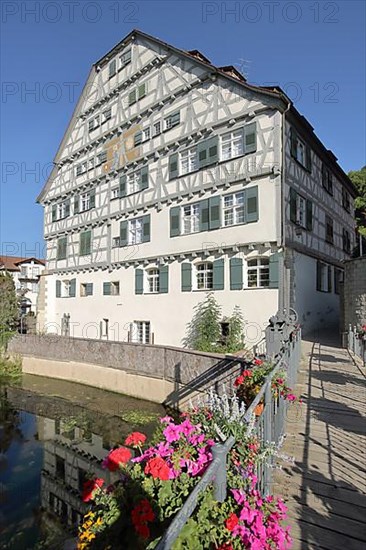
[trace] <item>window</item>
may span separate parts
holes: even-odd
[[[342,240],[343,242],[343,251],[347,253],[348,254],[350,254],[351,250],[351,243],[350,234],[347,230],[343,228]]]
[[[322,164],[322,185],[325,190],[331,195],[333,195],[333,187],[332,174],[331,172],[325,164]]]
[[[69,280],[56,280],[56,297],[75,297],[76,293],[76,279],[73,279]]]
[[[116,188],[111,189],[111,199],[114,199],[119,198],[119,187],[114,187]]]
[[[240,156],[244,154],[244,147],[243,132],[241,128],[240,130],[226,134],[222,136],[221,147],[221,160],[227,160]]]
[[[247,263],[248,288],[261,287],[269,287],[269,258],[257,258],[255,259],[248,259]]]
[[[317,291],[324,292],[331,292],[332,288],[332,270],[331,266],[324,263],[320,261],[317,261],[316,268],[316,287]]]
[[[155,268],[151,269],[149,269],[146,274],[147,276],[147,292],[150,293],[159,293],[159,269]]]
[[[196,282],[197,290],[209,290],[213,289],[213,262],[204,262],[196,265]]]
[[[113,77],[116,74],[117,70],[117,65],[116,60],[113,60],[109,65],[109,78]]]
[[[312,203],[309,199],[305,199],[302,195],[298,194],[293,188],[290,188],[290,220],[297,225],[304,228],[308,231],[312,231],[313,221],[313,207]]]
[[[100,122],[99,115],[96,116],[90,120],[89,120],[88,125],[89,133],[98,127]]]
[[[348,192],[342,187],[342,205],[344,209],[348,212],[350,212],[350,197]]]
[[[21,266],[21,277],[26,278],[27,278],[28,270],[27,266]]]
[[[55,467],[56,473],[56,477],[57,477],[64,481],[65,479],[65,460],[59,456],[57,455],[55,456],[56,460],[56,469]]]
[[[123,68],[128,65],[131,61],[131,49],[130,49],[126,51],[121,55],[120,56],[120,67]]]
[[[97,159],[96,166],[100,165],[106,162],[107,160],[107,153],[105,150],[97,155]]]
[[[66,259],[67,255],[67,237],[59,237],[57,241],[57,260],[61,260]]]
[[[79,255],[82,256],[89,255],[91,252],[91,230],[80,233],[79,250]]]
[[[143,83],[138,86],[130,91],[128,95],[128,102],[129,106],[133,105],[135,103],[146,95],[147,89],[147,83]]]
[[[334,268],[334,293],[336,294],[340,294],[340,284],[343,283],[343,270],[336,268]]]
[[[180,113],[179,111],[175,113],[170,115],[164,119],[164,129],[165,131],[169,130],[174,127],[180,124]]]
[[[180,166],[180,174],[183,175],[194,171],[197,170],[198,166],[197,159],[197,148],[195,147],[196,148],[189,149],[181,153],[180,158],[181,165]]]
[[[116,296],[120,294],[120,284],[117,280],[117,282],[104,282],[103,285],[103,295],[111,295]]]
[[[131,219],[128,223],[128,244],[138,244],[144,242],[142,241],[143,233],[143,217],[132,220]]]
[[[80,286],[80,296],[84,297],[93,295],[93,283],[82,283]]]
[[[39,290],[39,286],[38,283],[32,283],[31,288],[31,290],[32,292],[37,294]]]
[[[333,244],[334,240],[333,224],[333,220],[330,216],[326,215],[325,218],[325,241],[330,244]]]
[[[52,206],[52,222],[67,218],[70,214],[70,201],[68,200],[63,202],[62,202]]]
[[[140,171],[137,171],[127,176],[128,195],[139,191],[140,189],[140,179],[141,179],[140,175]]]
[[[90,195],[89,193],[85,193],[80,196],[80,212],[82,212],[90,209]]]
[[[131,328],[131,338],[132,342],[147,344],[149,344],[151,335],[150,322],[148,321],[134,321]]]
[[[135,147],[139,145],[144,142],[148,141],[150,138],[150,127],[147,127],[141,131],[137,132],[134,137],[134,145]]]
[[[156,136],[161,134],[161,122],[159,121],[153,124],[153,136]]]
[[[105,122],[111,119],[112,115],[112,111],[111,107],[103,111],[103,122]]]
[[[224,196],[223,199],[224,226],[228,226],[243,223],[244,221],[244,192],[240,192],[238,193],[232,194]]]
[[[299,137],[295,129],[291,128],[290,140],[291,146],[291,156],[298,162],[307,170],[311,173],[311,151],[307,144],[301,139]]]
[[[198,232],[200,228],[200,207],[199,203],[195,203],[197,204],[187,205],[183,207],[183,233],[186,234]]]

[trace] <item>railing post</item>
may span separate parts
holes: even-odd
[[[227,454],[228,452],[225,446],[221,445],[213,445],[212,450],[213,460],[217,459],[219,463],[214,482],[214,499],[221,503],[226,500],[227,492]]]
[[[263,434],[263,438],[265,443],[270,443],[272,440],[272,396],[271,385],[268,383],[265,392],[265,402],[264,417]],[[271,458],[269,458],[264,466],[264,495],[268,494],[269,490],[269,486],[271,482]]]

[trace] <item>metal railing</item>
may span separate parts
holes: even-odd
[[[287,382],[290,387],[295,387],[301,355],[301,331],[296,329],[292,326],[293,330],[288,332],[288,340],[280,342],[274,361],[276,366],[267,377],[261,389],[243,416],[243,422],[247,423],[251,421],[255,408],[261,402],[265,404],[261,415],[256,418],[255,429],[260,441],[278,444],[284,434],[288,402],[279,396],[275,397],[271,389],[273,374],[284,369],[287,373]],[[180,511],[176,515],[157,546],[155,550],[170,550],[185,524],[192,514],[197,504],[199,495],[213,482],[215,500],[223,503],[227,496],[226,467],[228,454],[235,443],[235,438],[231,436],[222,444],[216,444],[212,449],[213,460],[208,468],[194,489],[190,494]],[[259,466],[256,473],[258,478],[257,486],[259,491],[264,495],[268,494],[271,482],[272,458],[268,458],[268,462]]]
[[[346,344],[347,348],[362,360],[364,365],[366,364],[366,335],[360,336],[356,326],[353,327],[349,324],[349,329],[347,333],[345,333],[347,338],[347,342]]]

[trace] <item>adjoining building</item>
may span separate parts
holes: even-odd
[[[45,278],[45,330],[79,337],[98,338],[180,346],[195,305],[211,290],[222,307],[223,315],[230,315],[235,305],[240,305],[247,323],[246,342],[258,340],[270,317],[279,309],[295,308],[306,333],[324,324],[336,327],[339,315],[339,284],[343,272],[342,260],[349,258],[354,242],[354,187],[332,153],[322,144],[310,125],[279,87],[252,86],[233,66],[216,67],[198,50],[184,51],[135,29],[92,66],[86,83],[55,158],[53,170],[37,200],[44,206],[44,231],[47,244],[47,274]]]
[[[29,258],[10,256],[0,256],[0,272],[7,272],[12,276],[18,296],[21,300],[22,313],[27,313],[31,312],[36,316],[40,284],[40,277],[45,268],[45,261],[34,257]]]

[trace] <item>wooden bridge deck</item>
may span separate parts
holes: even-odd
[[[365,370],[360,363],[355,364],[348,352],[332,342],[321,339],[324,343],[304,341],[302,351],[303,358],[295,394],[302,396],[304,403],[289,409],[287,421],[287,434],[282,451],[295,459],[294,465],[283,463],[282,472],[275,471],[273,492],[283,496],[289,511],[289,521],[294,542],[293,550],[323,549],[330,550],[366,550],[366,395]]]

